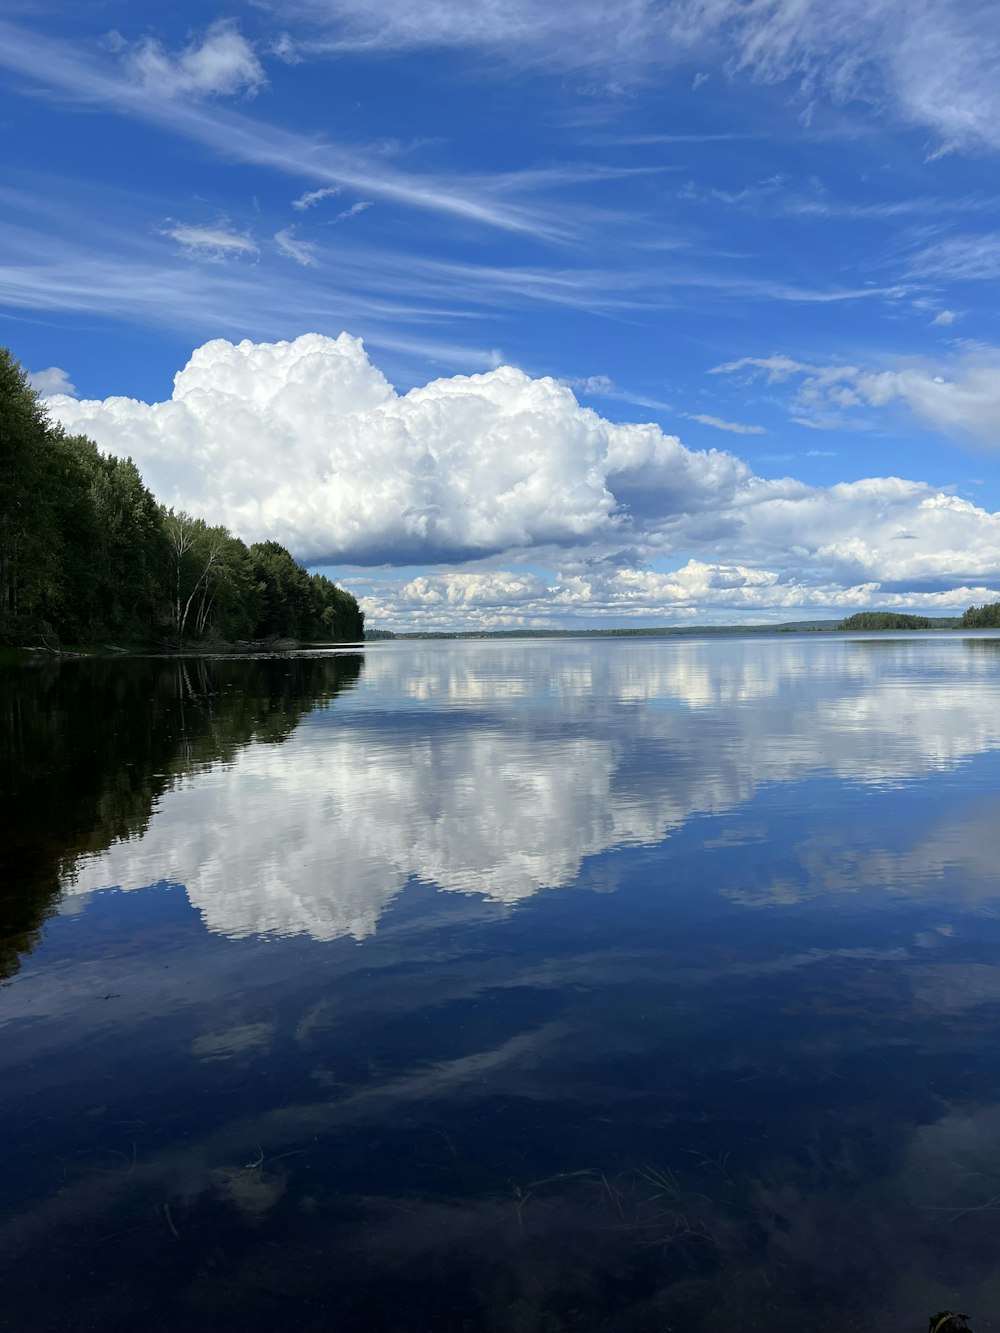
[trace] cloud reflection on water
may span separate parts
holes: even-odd
[[[991,641],[943,638],[861,641],[832,639],[390,645],[369,651],[362,687],[331,710],[309,716],[281,746],[251,745],[226,762],[183,776],[164,794],[145,832],[78,861],[64,877],[64,889],[73,896],[116,885],[129,890],[164,881],[183,884],[210,929],[231,937],[304,933],[321,940],[372,935],[382,912],[411,879],[512,905],[544,889],[573,885],[585,859],[616,848],[657,844],[698,815],[721,815],[749,801],[761,786],[825,776],[871,787],[895,785],[944,771],[1000,745],[1000,660]],[[873,874],[892,871],[875,858]]]

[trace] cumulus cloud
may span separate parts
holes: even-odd
[[[212,225],[194,225],[179,223],[169,223],[163,230],[163,234],[178,242],[188,253],[215,260],[242,255],[257,255],[258,247],[249,234],[233,231],[225,221]]]
[[[792,478],[765,479],[728,451],[691,449],[653,424],[614,423],[580,404],[568,386],[505,366],[477,375],[442,378],[399,395],[368,358],[360,339],[309,334],[283,344],[208,342],[194,353],[167,402],[49,400],[50,410],[67,428],[88,433],[112,453],[134,456],[155,493],[165,502],[226,524],[249,540],[275,538],[306,561],[364,565],[531,561],[559,577],[490,569],[411,580],[397,605],[451,617],[451,624],[503,604],[533,615],[692,613],[699,607],[732,606],[752,610],[863,604],[888,596],[939,597],[946,611],[1000,578],[1000,517],[919,481],[882,477],[818,488]],[[872,382],[862,390],[870,399],[902,390]],[[772,373],[792,376],[798,363],[781,361]],[[859,396],[859,372],[850,367],[849,391]],[[844,383],[840,366],[828,381],[831,392]]]
[[[172,54],[156,38],[148,37],[127,51],[125,61],[134,76],[146,89],[164,97],[187,96],[201,97],[217,95],[254,94],[267,82],[264,71],[251,46],[232,21],[222,20],[211,25],[201,40],[194,39],[180,52]]]
[[[27,372],[28,379],[30,386],[43,396],[60,395],[75,397],[77,392],[75,385],[71,382],[68,372],[58,367],[52,367],[34,372]]]
[[[343,333],[338,339],[308,334],[289,343],[233,345],[220,339],[202,346],[177,376],[171,401],[152,405],[120,398],[79,404],[58,399],[59,419],[94,435],[105,448],[134,456],[157,493],[169,503],[216,516],[250,537],[277,537],[303,558],[367,561],[455,560],[544,545],[565,546],[629,530],[634,512],[643,507],[701,512],[714,507],[747,482],[750,470],[738,458],[716,451],[693,452],[653,425],[614,424],[578,404],[571,390],[549,378],[535,379],[509,366],[480,375],[443,378],[399,396],[369,360],[360,341]]]
[[[525,628],[574,623],[647,624],[654,620],[671,623],[775,623],[804,617],[837,618],[865,609],[895,610],[945,616],[971,605],[996,600],[998,583],[951,585],[945,590],[888,591],[881,581],[843,582],[757,566],[691,560],[669,572],[631,567],[582,573],[562,569],[547,580],[513,571],[441,571],[400,582],[376,581],[360,599],[370,623],[383,628],[419,630]],[[898,531],[886,540],[897,542],[921,540],[913,533]],[[849,557],[871,560],[876,551],[854,549]]]
[[[747,357],[715,367],[712,373],[762,373],[769,383],[796,381],[794,408],[803,424],[823,424],[831,413],[849,413],[856,408],[883,408],[898,401],[905,405],[922,425],[947,433],[963,433],[993,447],[1000,446],[1000,349],[986,347],[956,363],[944,365],[921,362],[890,370],[875,371],[848,364],[815,365],[779,355],[759,358]]]

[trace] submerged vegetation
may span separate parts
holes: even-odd
[[[363,636],[363,616],[354,597],[320,574],[309,574],[279,542],[247,544],[224,527],[158,505],[132,461],[102,454],[94,442],[52,424],[21,368],[7,349],[0,347],[0,645],[53,640],[83,643],[107,639],[192,641],[287,639],[357,641]]]

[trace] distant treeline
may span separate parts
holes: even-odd
[[[112,638],[131,640],[361,640],[364,618],[355,598],[322,575],[307,573],[277,541],[247,545],[227,529],[163,507],[152,497],[133,461],[102,454],[94,442],[51,423],[19,364],[6,348],[0,348],[0,644],[17,644],[45,638],[80,643]]]
[[[1000,628],[1000,602],[971,607],[959,617],[929,617],[893,612],[863,612],[850,616],[839,624],[838,629],[850,631],[909,630]]]
[[[917,615],[892,612],[862,612],[853,615],[842,621],[837,628],[847,631],[907,630],[926,630],[942,627],[940,621]],[[949,619],[946,626],[950,627],[958,623]]]

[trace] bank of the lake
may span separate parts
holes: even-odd
[[[87,437],[70,435],[49,421],[42,403],[8,349],[0,348],[0,646],[58,648],[65,644],[135,644],[184,648],[242,641],[357,641],[364,636],[364,616],[355,597],[321,574],[310,574],[275,540],[246,544],[227,528],[157,504],[131,460],[102,453]]]

